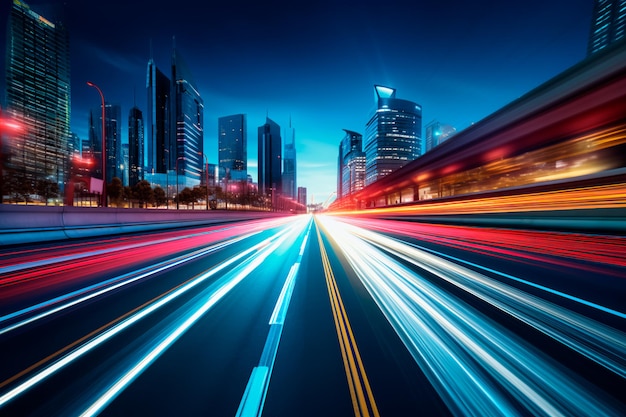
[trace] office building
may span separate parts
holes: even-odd
[[[143,179],[144,142],[144,130],[143,115],[140,109],[135,106],[130,110],[128,118],[128,176],[129,178],[128,185],[132,187]]]
[[[298,187],[297,194],[297,199],[298,203],[303,205],[306,206],[307,204],[307,188],[305,187]]]
[[[245,114],[237,114],[218,118],[218,162],[220,178],[227,178],[228,181],[247,181],[247,123]]]
[[[337,196],[339,198],[347,196],[363,188],[365,183],[365,174],[366,156],[362,149],[362,135],[356,132],[344,129],[345,135],[341,141],[339,146],[338,169]]]
[[[146,87],[148,92],[145,143],[145,163],[144,178],[154,185],[168,188],[167,195],[170,187],[193,187],[200,184],[204,169],[203,101],[187,65],[174,45],[171,58],[171,78],[167,77],[157,66],[152,57],[148,63]]]
[[[283,165],[282,184],[282,193],[284,197],[290,198],[295,200],[297,197],[297,167],[296,158],[295,135],[295,130],[292,126],[290,118],[289,127],[286,127],[284,143]]]
[[[14,179],[21,184],[29,184],[35,187],[43,181],[56,183],[62,192],[69,168],[70,110],[70,53],[68,33],[62,23],[54,23],[38,13],[23,1],[14,0],[6,24],[7,42],[5,67],[6,103],[2,107],[3,113],[16,120],[24,127],[21,133],[17,133],[5,145],[3,151],[3,181],[10,181]]]
[[[121,105],[105,103],[105,136],[106,152],[105,156],[106,170],[106,180],[109,184],[114,177],[122,178],[120,167],[121,153]],[[101,178],[101,173],[102,127],[102,111],[100,107],[96,109],[92,109],[89,121],[89,131],[95,158],[95,164],[98,168],[95,174],[96,177]]]
[[[435,120],[433,120],[424,127],[425,147],[425,153],[444,142],[451,137],[456,133],[456,129],[452,126],[447,124],[443,124]]]
[[[402,167],[422,154],[421,143],[421,133],[422,111],[421,106],[411,101],[396,98],[396,90],[392,88],[374,85],[375,92],[376,108],[366,126],[364,149],[366,156],[366,173],[365,182],[366,186]]]
[[[587,51],[588,55],[592,54],[619,40],[624,39],[626,31],[626,0],[595,0],[590,34]]]
[[[169,151],[170,159],[170,165],[178,169],[176,176],[182,187],[193,187],[199,184],[204,171],[204,154],[203,115],[204,105],[198,89],[188,68],[179,51],[174,46],[172,54],[172,84],[171,89],[173,100],[173,107],[171,113],[173,115],[170,138],[174,141],[172,150]]]
[[[258,184],[259,194],[267,196],[271,195],[273,199],[282,189],[282,174],[281,170],[282,166],[282,142],[280,130],[280,126],[267,116],[266,123],[258,128]]]
[[[168,169],[173,169],[173,164],[171,168],[167,156],[170,152],[170,129],[171,120],[170,115],[171,100],[170,87],[170,80],[156,65],[152,58],[148,61],[147,78],[147,103],[148,109],[147,113],[144,162],[146,174],[166,174]]]

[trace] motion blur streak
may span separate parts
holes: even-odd
[[[269,245],[274,241],[282,242],[287,234],[293,229],[295,225],[281,231],[273,236],[253,246],[222,263],[218,266],[196,277],[174,291],[161,298],[92,339],[81,345],[60,359],[44,368],[0,397],[0,407],[47,378],[69,364],[137,322],[208,279],[217,273],[232,265],[241,263],[234,271],[244,270],[233,279],[222,278],[210,286],[211,295],[203,308],[207,310],[216,302],[231,288],[260,263],[259,258],[265,258],[269,253],[267,247],[273,248],[277,245]],[[113,396],[129,383],[132,379],[123,384],[118,386],[115,392],[111,391]],[[136,367],[136,375],[152,361],[148,361],[141,367]],[[167,342],[161,346],[161,352],[168,346]],[[177,338],[168,338],[170,345]],[[105,406],[106,402],[100,405],[99,409]],[[246,263],[243,259],[250,255]],[[192,325],[192,321],[187,326]]]
[[[335,214],[346,214],[350,215],[361,214],[409,214],[413,215],[428,214],[440,215],[449,214],[499,213],[565,210],[612,208],[626,208],[626,186],[621,183],[602,186],[584,187],[572,189],[493,197],[486,197],[473,199],[469,198],[458,201],[441,202],[435,201],[422,205],[411,205],[395,207],[370,209],[363,211],[338,212]]]
[[[556,416],[565,415],[618,415],[610,403],[604,401],[600,391],[575,378],[556,362],[454,295],[437,286],[379,249],[394,250],[397,242],[387,249],[390,241],[326,216],[318,216],[319,221],[323,226],[325,233],[333,238],[362,282],[451,411],[459,415],[516,415],[522,413]],[[437,262],[437,258],[410,251],[411,255],[417,255],[419,266],[442,275],[449,268],[453,271],[445,273],[446,279],[453,282],[462,282],[465,287],[506,309],[509,314],[528,317],[540,308],[547,312],[552,307],[519,292],[507,291],[499,297],[494,296],[497,287],[483,277],[478,284],[469,284],[474,277],[461,278],[467,271],[450,263]],[[616,331],[605,334],[604,328],[594,329],[592,323],[583,321],[592,337],[597,341],[618,340],[623,348],[624,336]],[[561,324],[564,329],[550,331],[567,341],[567,329],[575,325],[563,311],[557,311],[563,323],[553,320],[555,325]],[[509,312],[509,307],[529,301],[533,303],[526,311],[520,306]],[[614,361],[621,361],[616,366],[623,370],[623,363],[618,356]],[[362,235],[374,241],[376,245],[363,239]]]
[[[273,311],[269,323],[270,329],[260,361],[258,366],[253,369],[241,402],[236,415],[238,417],[252,417],[261,416],[268,389],[271,376],[281,337],[286,316],[295,285],[303,254],[308,242],[309,234],[312,222],[312,218],[309,215],[308,226],[305,232],[296,261],[291,267]]]
[[[296,222],[257,245],[245,251],[241,254],[200,276],[195,282],[200,282],[220,270],[233,263],[235,259],[240,260],[243,254],[254,252],[252,256],[219,279],[191,301],[178,310],[186,312],[172,324],[162,331],[158,342],[129,369],[120,377],[96,400],[79,416],[93,416],[98,414],[123,390],[149,366],[167,349],[220,300],[256,268],[271,254],[284,243],[291,234],[301,235],[306,222]],[[141,354],[147,349],[140,349]]]
[[[77,290],[0,317],[0,324],[8,320],[36,312],[40,313],[3,328],[0,328],[0,335],[16,329],[20,327],[59,312],[76,305],[151,276],[208,254],[249,237],[251,235],[245,235],[215,245],[206,249],[199,250],[189,254],[184,255],[126,274],[86,287]]]
[[[419,267],[497,307],[501,310],[532,326],[582,354],[601,364],[622,377],[626,377],[626,334],[572,311],[551,303],[473,271],[419,250],[396,240],[360,229],[353,229],[351,232],[374,245]],[[615,312],[619,316],[626,318],[623,313]]]
[[[372,230],[390,231],[394,233],[465,250],[471,250],[478,253],[501,254],[503,258],[509,259],[513,255],[518,258],[520,257],[567,266],[573,265],[545,254],[562,256],[566,259],[570,258],[618,266],[626,266],[626,253],[623,249],[624,237],[608,236],[589,236],[580,234],[538,231],[508,230],[504,233],[502,229],[493,229],[482,227],[480,229],[462,226],[434,225],[387,220],[365,219],[343,219],[343,221]]]
[[[326,280],[327,287],[343,361],[352,401],[355,417],[369,417],[371,412],[373,416],[378,417],[379,413],[371,388],[347,314],[337,286],[323,242],[320,232],[318,227],[318,238]]]
[[[244,223],[234,226],[205,229],[191,234],[187,231],[179,231],[167,233],[161,239],[155,239],[152,235],[137,237],[130,242],[124,239],[122,243],[110,242],[96,250],[88,247],[82,248],[71,245],[71,254],[56,255],[62,249],[63,245],[53,251],[54,256],[46,251],[29,254],[26,260],[21,259],[19,252],[9,253],[0,271],[0,301],[7,300],[41,289],[46,289],[59,285],[64,285],[85,280],[85,268],[91,268],[93,274],[101,273],[105,267],[102,263],[105,259],[109,269],[133,266],[138,258],[147,261],[169,256],[176,252],[195,249],[204,245],[245,233],[249,234],[284,224],[285,220],[277,220],[264,223],[258,222]],[[128,250],[133,250],[134,257],[127,256]]]

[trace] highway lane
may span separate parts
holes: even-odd
[[[618,415],[626,413],[626,345],[624,308],[626,268],[625,239],[620,237],[495,230],[325,216],[297,216],[280,219],[60,244],[55,246],[9,248],[0,252],[0,415],[265,415],[269,416],[488,415]]]

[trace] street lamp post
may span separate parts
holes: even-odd
[[[178,161],[182,159],[182,160],[186,160],[184,156],[179,156],[176,160],[175,166],[176,174],[176,207],[177,211],[179,208],[179,200],[180,202],[179,193],[179,188],[178,169]]]
[[[100,88],[95,84],[89,81],[87,83],[88,86],[93,87],[97,90],[101,98],[101,102],[102,112],[101,116],[102,120],[102,150],[101,154],[102,174],[103,185],[101,197],[102,197],[102,206],[105,207],[107,206],[106,195],[106,146],[105,123],[105,101],[104,96]]]
[[[206,196],[206,209],[208,212],[209,208],[209,195],[208,174],[208,159],[206,155],[202,152],[198,152],[198,154],[203,156],[205,160],[205,176]]]

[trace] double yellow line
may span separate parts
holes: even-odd
[[[329,261],[318,226],[317,233],[330,301],[346,374],[354,411],[356,417],[367,417],[372,416],[379,417],[379,413],[371,389],[348,318]]]

